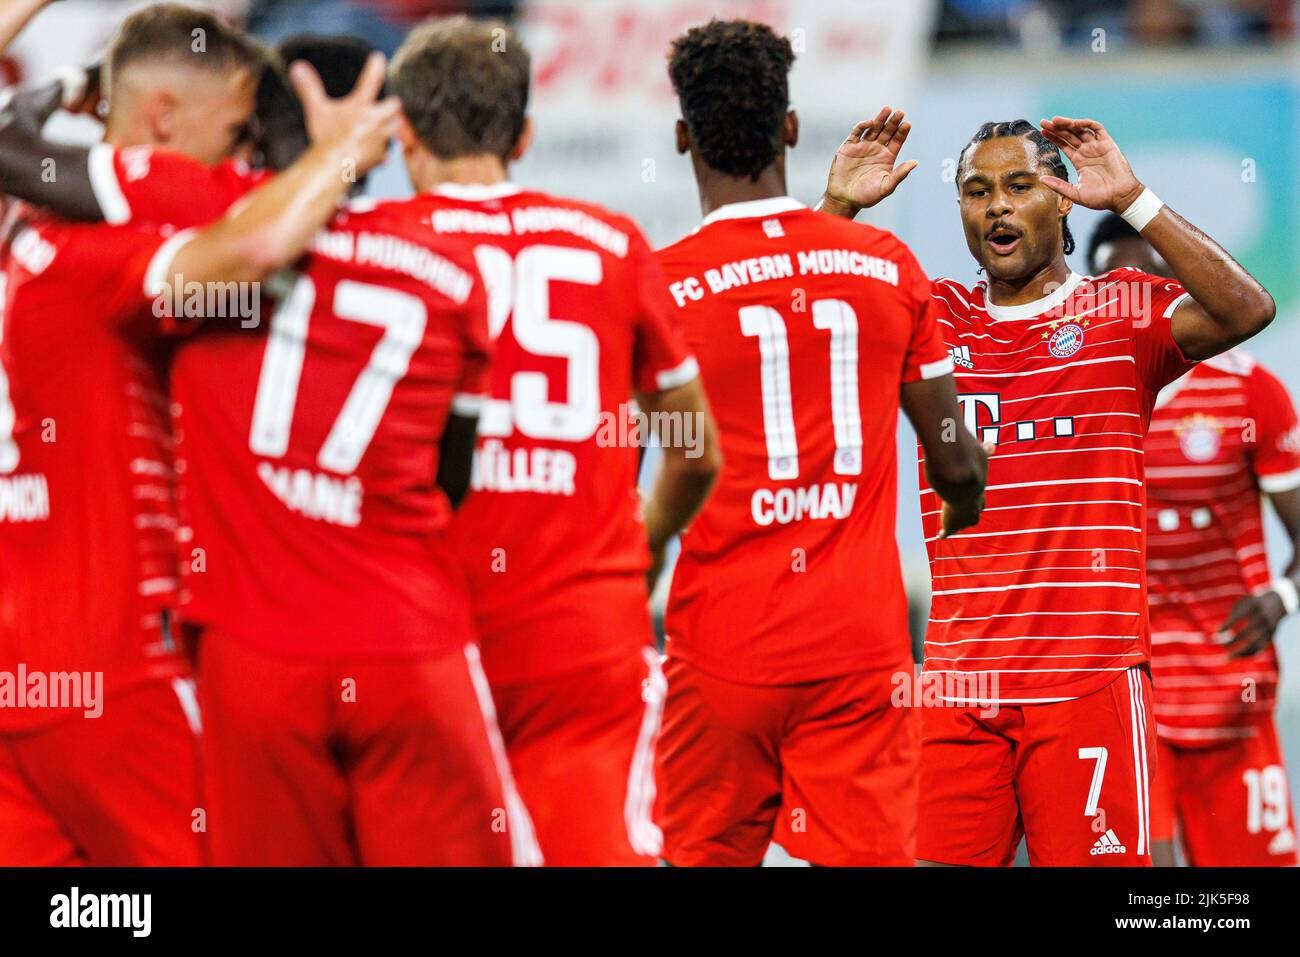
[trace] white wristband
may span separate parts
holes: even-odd
[[[1129,207],[1120,214],[1123,219],[1138,232],[1142,231],[1159,212],[1164,204],[1149,188],[1145,188],[1139,196]]]
[[[1293,614],[1300,610],[1300,594],[1295,583],[1289,578],[1282,577],[1272,581],[1269,588],[1280,597],[1287,615]]]

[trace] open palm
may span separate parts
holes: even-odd
[[[1119,148],[1100,123],[1090,119],[1074,119],[1058,116],[1040,122],[1043,135],[1060,148],[1078,173],[1078,181],[1075,185],[1054,176],[1042,176],[1044,184],[1077,204],[1093,209],[1123,211],[1142,193],[1142,187]]]
[[[904,121],[904,114],[886,107],[872,120],[859,122],[840,146],[831,166],[826,192],[828,198],[845,206],[867,209],[889,196],[918,163],[909,160],[896,168],[899,151],[910,133],[911,125]]]

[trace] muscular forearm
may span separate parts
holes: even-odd
[[[250,194],[219,221],[205,229],[179,250],[170,270],[188,282],[257,282],[294,262],[305,250],[311,239],[337,209],[351,185],[351,179],[344,175],[351,158],[346,148],[335,146],[313,146],[298,162]]]
[[[1291,542],[1291,558],[1284,574],[1300,587],[1300,488],[1269,494],[1269,500],[1287,532]]]
[[[1254,336],[1272,321],[1276,305],[1267,290],[1220,245],[1166,205],[1142,231],[1141,235],[1170,266],[1173,276],[1183,285],[1204,314],[1193,327],[1174,331],[1189,358],[1207,357]]]
[[[42,130],[47,120],[60,107],[63,91],[62,82],[55,82],[40,88],[15,92],[0,109],[0,192],[49,208],[61,215],[74,219],[98,221],[104,217],[90,185],[89,168],[89,150],[84,147],[53,143],[43,137]]]
[[[672,538],[684,529],[703,506],[720,472],[722,460],[715,426],[700,382],[696,380],[683,386],[660,393],[638,395],[638,405],[653,418],[657,412],[667,421],[677,420],[684,423],[680,443],[674,443],[669,436],[660,435],[663,460],[650,494],[645,501],[643,511],[647,535],[652,550],[662,549]],[[686,443],[687,435],[695,437],[693,442]],[[689,433],[685,428],[686,422],[693,426]]]

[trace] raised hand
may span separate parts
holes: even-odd
[[[873,120],[859,122],[840,146],[833,161],[821,209],[850,218],[862,209],[872,207],[891,194],[917,165],[913,159],[896,166],[899,152],[911,131],[911,124],[905,121],[903,112],[884,107]]]
[[[355,172],[360,176],[384,160],[391,137],[395,134],[401,105],[396,96],[376,101],[385,81],[386,59],[380,52],[371,54],[352,92],[338,100],[329,97],[319,76],[309,64],[299,61],[290,66],[290,78],[303,106],[310,138],[314,145],[338,149],[355,167]]]
[[[1123,212],[1141,195],[1143,188],[1118,146],[1099,122],[1091,119],[1078,119],[1056,116],[1049,120],[1040,120],[1043,135],[1060,148],[1078,173],[1078,183],[1073,184],[1053,176],[1045,175],[1040,178],[1045,185],[1074,202],[1091,209]]]

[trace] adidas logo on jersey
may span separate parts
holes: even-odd
[[[955,365],[971,370],[974,368],[969,346],[954,346],[950,348],[951,358]]]
[[[1094,856],[1106,854],[1127,854],[1127,847],[1120,842],[1112,829],[1108,829],[1096,842],[1090,850],[1090,854]]]
[[[762,223],[762,227],[767,237],[772,239],[783,238],[785,234],[783,227],[779,219],[766,219]]]

